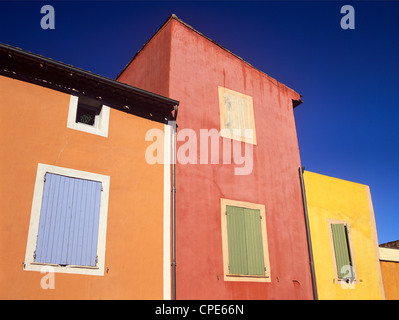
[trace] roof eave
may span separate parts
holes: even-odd
[[[159,121],[169,117],[175,106],[180,103],[176,100],[172,99],[99,75],[38,55],[4,44],[0,44],[0,59],[1,63],[0,74],[13,78],[37,84],[46,87],[72,94],[89,96],[100,100],[114,108],[154,120]]]

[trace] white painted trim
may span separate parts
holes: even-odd
[[[110,180],[109,176],[49,165],[39,163],[38,165],[32,205],[27,244],[25,259],[25,266],[24,270],[31,271],[41,271],[44,266],[53,266],[54,272],[63,273],[97,275],[104,276],[105,253],[106,235]],[[33,256],[36,247],[39,225],[44,185],[44,176],[47,172],[77,178],[98,181],[102,183],[103,190],[101,196],[99,220],[98,241],[97,246],[98,264],[98,268],[68,266],[64,267],[48,264],[35,264]]]
[[[171,224],[171,177],[170,171],[171,161],[171,142],[172,126],[165,124],[164,133],[164,187],[163,230],[163,300],[171,300],[171,238],[170,232]]]
[[[379,257],[380,261],[384,261],[399,262],[399,249],[379,247]]]
[[[103,105],[101,111],[99,115],[95,117],[95,121],[94,126],[76,122],[76,116],[78,104],[78,97],[71,95],[67,123],[67,127],[73,129],[105,137],[108,137],[109,118],[110,110],[109,106]]]

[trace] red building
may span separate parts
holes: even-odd
[[[311,275],[298,169],[301,165],[293,110],[301,101],[298,93],[253,67],[248,63],[192,28],[172,15],[134,57],[118,77],[119,81],[175,99],[180,101],[177,122],[176,209],[176,299],[313,299]]]

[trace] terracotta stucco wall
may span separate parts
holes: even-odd
[[[299,99],[300,95],[266,75],[189,28],[177,20],[172,20],[170,95],[178,98],[180,102],[178,123],[180,128],[189,128],[195,131],[199,138],[201,129],[220,129],[218,85],[252,97],[257,144],[253,148],[253,168],[249,175],[235,175],[234,168],[242,166],[234,164],[235,159],[231,159],[233,165],[223,164],[223,154],[219,153],[219,164],[211,164],[210,156],[207,164],[200,164],[200,141],[197,137],[198,165],[177,165],[178,198],[177,202],[178,250],[178,294],[180,298],[195,299],[207,298],[242,299],[312,299],[311,281],[298,171],[300,160],[293,110],[292,99]],[[223,281],[223,268],[220,203],[221,198],[243,201],[265,205],[271,278],[269,283]],[[219,139],[220,146],[227,140]],[[179,148],[186,141],[177,143]]]
[[[0,76],[0,143],[2,155],[0,166],[0,191],[2,195],[0,206],[0,265],[2,272],[0,279],[0,299],[163,299],[163,165],[149,165],[145,160],[145,149],[151,142],[145,142],[145,133],[152,128],[164,129],[163,125],[126,114],[111,108],[110,113],[108,138],[98,136],[67,128],[67,119],[70,96],[53,90]],[[105,261],[105,265],[110,270],[102,276],[77,275],[55,273],[55,290],[42,290],[40,283],[43,276],[40,272],[24,271],[22,265],[25,255],[35,180],[38,163],[51,165],[96,173],[110,176],[110,186]]]
[[[118,81],[123,82],[136,87],[169,97],[169,71],[170,49],[170,40],[171,36],[169,24],[163,26],[149,42],[138,52],[134,58],[125,68],[118,77]]]
[[[298,171],[300,162],[293,110],[292,99],[298,100],[300,95],[234,56],[186,26],[178,20],[171,18],[147,44],[122,74],[118,80],[152,91],[165,94],[165,83],[168,96],[180,101],[178,117],[178,133],[185,129],[193,130],[197,140],[197,164],[182,164],[178,162],[176,167],[177,199],[177,299],[313,299]],[[223,281],[223,267],[220,198],[257,203],[265,205],[271,269],[271,282],[265,283]],[[220,129],[218,85],[253,97],[257,144],[254,148],[252,173],[245,176],[234,175],[235,165],[224,165],[220,150],[219,164],[200,164],[200,129]],[[160,70],[169,70],[167,74],[162,73],[162,77],[155,79],[148,66],[155,66]],[[187,138],[177,143],[178,151],[187,142]]]

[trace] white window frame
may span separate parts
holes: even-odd
[[[104,276],[105,254],[106,235],[108,206],[110,180],[109,176],[83,171],[43,164],[39,163],[38,165],[32,205],[27,244],[24,265],[24,270],[31,271],[42,271],[44,266],[51,266],[55,272],[62,273],[94,275]],[[103,190],[101,194],[99,220],[98,238],[97,247],[98,262],[96,267],[72,266],[63,266],[51,264],[34,263],[34,253],[36,249],[38,233],[44,186],[44,178],[46,173],[51,173],[76,178],[97,181],[101,182]]]
[[[257,143],[256,137],[255,122],[253,102],[253,98],[252,97],[233,90],[228,89],[224,87],[218,86],[219,105],[220,117],[220,128],[222,137],[256,145]],[[248,111],[247,115],[249,120],[249,127],[243,128],[234,128],[230,129],[226,127],[226,119],[227,107],[225,103],[224,98],[225,93],[226,93],[238,100],[245,101],[245,103],[248,107]]]
[[[70,100],[68,116],[67,125],[68,128],[85,132],[105,137],[108,137],[109,117],[110,112],[110,108],[106,105],[102,105],[101,110],[99,115],[95,117],[95,120],[93,125],[86,124],[78,122],[76,122],[76,117],[78,106],[79,97],[71,95]]]

